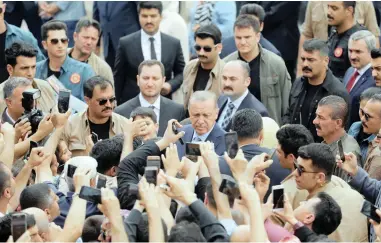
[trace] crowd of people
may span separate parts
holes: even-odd
[[[0,242],[33,242],[375,242],[381,240],[381,129],[381,56],[378,6],[369,1],[307,2],[302,25],[298,27],[301,2],[275,2],[195,1],[187,21],[170,5],[175,2],[148,1],[132,2],[93,2],[93,18],[86,17],[85,3],[79,1],[27,2],[1,2],[0,15],[0,80]],[[29,30],[20,27],[22,19],[27,23]]]

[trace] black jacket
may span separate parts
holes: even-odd
[[[330,70],[328,70],[324,81],[321,87],[317,92],[310,105],[308,120],[308,124],[307,129],[309,129],[313,136],[316,142],[320,142],[323,140],[317,136],[315,125],[313,123],[314,118],[315,120],[317,106],[319,101],[324,97],[331,95],[336,95],[342,97],[347,103],[350,108],[350,97],[346,89],[341,81],[335,77]],[[290,93],[289,102],[289,107],[286,113],[282,118],[283,124],[302,124],[301,117],[301,107],[305,99],[307,85],[308,79],[302,77],[298,77],[295,81],[292,86]]]
[[[294,234],[294,235],[298,237],[301,242],[335,242],[335,241],[330,239],[325,235],[319,235],[313,232],[312,230],[305,226],[303,226],[295,231]]]
[[[290,174],[290,170],[286,169],[281,166],[278,158],[276,154],[271,159],[273,159],[273,164],[266,170],[266,174],[270,179],[270,185],[269,190],[265,197],[265,201],[271,192],[271,187],[275,185],[280,185],[283,180]],[[246,159],[249,161],[254,157],[263,153],[271,154],[272,150],[253,144],[249,144],[241,147],[242,150]],[[221,174],[225,174],[228,175],[233,176],[229,166],[223,157],[219,157],[219,165]]]

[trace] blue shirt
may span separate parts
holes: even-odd
[[[30,32],[22,29],[13,25],[9,24],[5,22],[7,30],[6,32],[5,47],[5,48],[9,48],[14,42],[19,41],[27,43],[32,46],[38,51],[37,56],[37,62],[44,60],[45,60],[45,57],[38,46],[37,40],[35,38]]]
[[[65,21],[78,20],[86,15],[85,9],[83,1],[56,1],[55,3],[60,10],[60,11],[55,14],[54,19],[56,20]]]
[[[362,159],[362,165],[364,165],[365,161],[366,161],[368,152],[369,145],[375,138],[377,136],[373,134],[359,143]],[[357,137],[360,131],[361,128],[362,130],[362,126],[361,121],[359,121],[352,124],[348,132],[349,136],[350,135],[357,140]]]
[[[61,67],[59,81],[68,89],[72,91],[72,95],[83,101],[84,101],[84,95],[83,90],[84,82],[90,78],[96,75],[92,68],[87,64],[78,61],[71,58],[67,56],[62,66]],[[36,69],[36,73],[35,77],[44,80],[48,79],[48,71],[49,59],[45,60],[37,63]]]

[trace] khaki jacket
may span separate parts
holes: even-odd
[[[56,106],[57,102],[56,102],[58,95],[53,89],[48,82],[40,79],[34,79],[32,83],[33,88],[39,89],[41,93],[41,97],[37,99],[37,108],[41,110],[46,113],[50,113],[52,109],[53,111],[56,110]],[[4,99],[4,94],[3,90],[5,83],[9,81],[8,80],[0,84],[0,113],[1,115],[4,111],[6,107],[6,103]]]
[[[184,106],[186,110],[188,107],[188,103],[190,98],[193,93],[193,88],[197,74],[200,63],[199,59],[194,59],[189,62],[185,67],[183,73],[183,83],[182,88],[184,95]],[[210,76],[205,89],[215,93],[219,97],[222,91],[221,82],[222,73],[225,62],[218,57],[218,59],[215,65],[211,71]]]
[[[327,2],[317,1],[309,1],[306,10],[305,21],[302,28],[303,29],[302,33],[305,37],[310,38],[317,38],[326,41],[328,40],[328,21],[327,17],[328,7]],[[355,16],[356,21],[360,24],[363,25],[377,37],[380,36],[380,30],[377,23],[376,15],[374,7],[371,1],[356,1]]]
[[[73,153],[73,157],[75,156],[86,155],[87,142],[87,138],[91,133],[88,119],[87,114],[87,109],[86,111],[78,113],[72,116],[69,121],[65,128],[63,136],[63,140],[67,143],[69,150]],[[118,134],[122,134],[124,130],[122,129],[128,119],[115,113],[112,113],[110,130],[109,134],[110,138]]]
[[[369,145],[368,154],[364,164],[364,170],[368,173],[370,177],[379,180],[381,180],[381,151],[380,151],[378,143],[375,141],[371,141],[373,142]]]
[[[259,50],[261,54],[260,59],[260,83],[261,101],[267,109],[270,116],[273,119],[279,124],[283,123],[282,122],[281,117],[286,114],[288,108],[289,102],[289,98],[291,86],[291,79],[284,62],[282,58],[275,54],[263,48],[259,44]],[[230,61],[239,59],[238,51],[237,51],[224,58],[224,60],[226,63]]]

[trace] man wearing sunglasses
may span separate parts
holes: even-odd
[[[36,70],[36,78],[45,80],[54,75],[67,89],[71,90],[71,94],[77,98],[84,101],[83,87],[85,81],[94,76],[95,74],[91,67],[87,64],[77,61],[67,56],[67,51],[69,40],[67,34],[67,26],[62,22],[53,20],[46,23],[41,27],[42,31],[42,44],[48,55],[48,59],[37,63]]]
[[[72,116],[69,122],[68,126],[66,126],[63,136],[68,145],[68,147],[72,153],[72,157],[83,155],[88,155],[86,149],[89,144],[89,137],[93,135],[99,140],[110,138],[118,134],[123,133],[123,127],[127,121],[127,119],[113,112],[115,105],[115,97],[112,82],[100,76],[94,76],[86,81],[84,84],[84,92],[85,100],[88,106],[87,110],[83,112],[80,112]],[[93,140],[94,143],[98,142]]]

